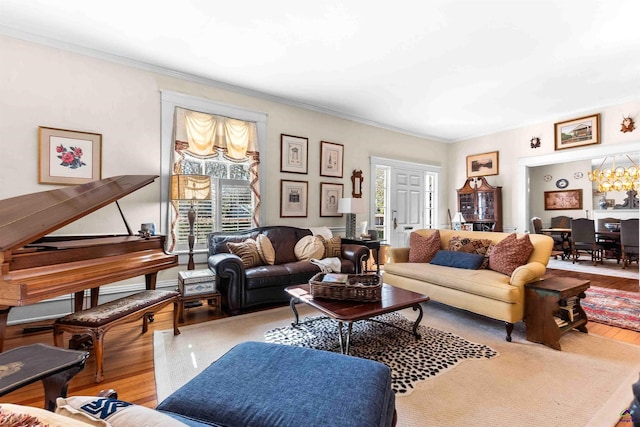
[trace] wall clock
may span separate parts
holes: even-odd
[[[560,189],[563,189],[567,187],[568,185],[568,181],[565,179],[558,179],[560,180],[556,181],[556,187]]]

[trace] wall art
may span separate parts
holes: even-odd
[[[281,180],[281,206],[280,217],[307,217],[308,197],[308,181]]]
[[[600,132],[599,125],[600,113],[595,115],[587,116],[567,121],[555,123],[555,150],[559,150],[596,144],[600,144],[599,136]]]
[[[63,184],[74,185],[86,183],[96,180],[101,179],[101,158],[102,134],[45,127],[39,127],[39,152],[38,182],[45,184]]]
[[[583,201],[583,189],[575,189],[573,190],[545,191],[544,194],[544,210],[582,210]]]
[[[320,168],[320,175],[323,176],[343,178],[343,161],[344,145],[336,143],[321,141]]]
[[[280,172],[286,172],[304,174],[308,174],[308,138],[301,137],[283,134],[281,134],[281,164]]]
[[[497,175],[499,174],[499,163],[498,150],[493,152],[483,153],[482,154],[470,155],[466,157],[467,163],[467,178],[475,177]]]
[[[337,184],[324,182],[320,182],[320,217],[340,217],[344,215],[338,212],[338,202],[343,196],[343,184]]]

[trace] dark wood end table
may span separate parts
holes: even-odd
[[[4,395],[39,380],[43,382],[45,393],[45,408],[51,411],[55,409],[57,397],[66,397],[69,381],[79,372],[83,369],[89,353],[85,351],[68,350],[43,344],[33,344],[20,347],[0,353],[0,396]]]
[[[561,350],[559,341],[561,336],[572,329],[576,329],[584,333],[588,332],[586,325],[588,321],[587,317],[579,301],[585,297],[585,292],[590,286],[591,281],[565,277],[550,277],[537,282],[530,283],[525,285],[525,307],[526,339],[533,342],[541,343],[557,350]]]
[[[302,302],[317,309],[338,323],[339,342],[342,354],[349,354],[350,340],[353,322],[364,320],[369,320],[373,317],[407,308],[412,308],[420,313],[414,323],[412,333],[417,339],[421,336],[416,332],[423,315],[421,304],[431,299],[427,296],[383,283],[381,301],[375,302],[364,302],[344,300],[314,299],[310,293],[310,288],[309,284],[287,287],[285,291],[291,296],[290,306],[295,319],[293,326],[299,325],[299,317],[295,303]],[[347,324],[346,337],[343,341],[343,323]]]
[[[185,303],[197,301],[201,301],[206,299],[209,307],[214,309],[215,316],[221,315],[221,294],[217,291],[210,292],[197,294],[187,295],[189,296],[180,295],[178,298],[178,323],[184,323],[184,317]]]

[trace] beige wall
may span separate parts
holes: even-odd
[[[548,121],[512,129],[451,144],[448,154],[449,161],[448,178],[451,185],[449,191],[449,205],[451,209],[456,209],[455,189],[462,187],[466,178],[466,156],[486,152],[499,151],[499,175],[486,178],[491,185],[503,187],[503,214],[505,231],[516,228],[518,232],[530,229],[529,220],[531,216],[551,217],[551,211],[545,212],[540,192],[554,188],[556,179],[565,178],[570,182],[569,188],[584,188],[584,204],[582,212],[568,212],[575,216],[584,216],[584,209],[593,210],[593,201],[589,184],[585,174],[581,180],[574,179],[573,174],[584,169],[584,165],[574,165],[570,162],[584,159],[586,153],[593,153],[593,158],[600,157],[602,153],[619,152],[621,146],[627,149],[640,141],[640,131],[625,133],[620,132],[620,125],[624,116],[630,115],[640,123],[640,100],[609,107],[604,107],[576,114],[569,117],[554,117]],[[579,117],[590,115],[600,112],[601,138],[601,145],[554,151],[554,123]],[[523,170],[527,169],[521,165],[534,163],[547,164],[557,164],[548,171],[544,168],[536,169],[527,183]],[[541,147],[533,150],[530,146],[530,139],[535,136],[541,138]],[[539,182],[546,173],[554,176],[551,184]],[[531,191],[531,207],[525,212],[524,207]],[[636,148],[640,152],[640,143]]]
[[[0,161],[0,171],[3,183],[0,187],[0,199],[56,188],[50,185],[40,185],[37,181],[37,128],[43,126],[95,132],[103,134],[102,177],[126,174],[160,174],[160,90],[169,90],[267,114],[267,149],[261,155],[268,181],[263,199],[266,208],[262,218],[262,225],[290,224],[296,226],[344,226],[344,218],[319,218],[319,196],[320,182],[342,183],[347,194],[351,192],[350,176],[353,169],[362,169],[365,177],[369,177],[369,157],[374,156],[447,166],[445,144],[386,130],[266,99],[221,89],[205,83],[169,75],[6,37],[0,37],[0,53],[3,65],[0,69],[0,100],[0,141],[3,151]],[[145,222],[160,223],[160,183],[156,183],[127,197],[121,203],[132,229]],[[280,133],[307,137],[309,141],[309,173],[305,175],[280,173]],[[309,182],[308,218],[279,218],[279,192],[281,179],[305,180]],[[62,231],[78,233],[123,232],[116,209],[108,207]],[[344,144],[344,178],[319,177],[319,153],[321,140]],[[440,184],[446,189],[446,178]],[[365,182],[365,191],[370,183]]]

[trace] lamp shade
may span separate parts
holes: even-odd
[[[466,222],[461,212],[457,212],[452,220],[453,223],[464,223]]]
[[[171,200],[205,200],[211,198],[211,177],[207,175],[172,175],[171,180]]]
[[[354,214],[365,213],[365,204],[363,198],[341,198],[338,203],[338,213],[352,213]]]

